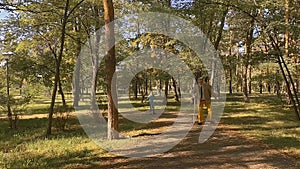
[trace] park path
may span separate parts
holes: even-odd
[[[249,138],[242,135],[238,130],[234,130],[223,124],[219,124],[218,128],[210,139],[206,142],[202,144],[198,144],[198,139],[202,126],[195,125],[186,137],[179,144],[169,151],[156,157],[142,158],[129,158],[113,156],[108,158],[102,159],[101,165],[95,168],[104,168],[141,169],[139,168],[148,169],[159,169],[163,168],[182,169],[195,169],[199,168],[212,169],[271,169],[296,169],[300,168],[300,162],[294,158],[288,156],[253,138]]]
[[[295,158],[287,155],[261,142],[254,138],[247,137],[241,134],[239,130],[233,128],[228,125],[220,123],[217,129],[211,137],[205,143],[201,144],[198,143],[199,134],[202,128],[202,126],[195,124],[187,136],[176,146],[167,152],[156,157],[142,158],[128,158],[116,156],[110,154],[105,157],[97,158],[101,163],[89,168],[102,169],[170,169],[203,169],[201,168],[210,169],[287,169],[296,169],[300,168],[300,157]],[[47,117],[47,114],[37,114],[35,115],[27,115],[21,116],[21,119],[42,118]]]

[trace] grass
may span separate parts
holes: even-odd
[[[47,118],[31,119],[21,119],[19,125],[19,129],[12,131],[5,129],[7,124],[5,123],[1,123],[1,134],[0,132],[1,140],[0,145],[1,149],[0,154],[0,168],[17,168],[15,169],[24,168],[61,168],[68,167],[74,168],[97,165],[99,159],[101,154],[106,152],[100,148],[87,137],[81,128],[76,118],[72,117],[69,121],[69,128],[65,131],[61,131],[54,127],[53,135],[49,138],[44,138],[45,129],[47,122]]]
[[[222,122],[228,125],[231,129],[236,130],[240,130],[244,134],[250,137],[254,137],[288,154],[300,159],[300,122],[291,108],[286,108],[282,107],[281,103],[277,96],[264,94],[265,95],[255,95],[255,94],[251,96],[251,103],[243,103],[241,97],[233,96],[229,96],[227,99],[225,110],[222,118]]]
[[[49,138],[44,137],[47,122],[47,118],[20,119],[18,124],[19,128],[12,131],[7,128],[8,122],[4,119],[0,119],[0,168],[14,168],[18,169],[27,168],[87,168],[92,167],[96,168],[108,158],[112,156],[89,139],[79,124],[78,120],[75,116],[71,116],[64,131],[55,126],[54,120],[53,135]],[[245,104],[240,95],[227,96],[227,101],[224,113],[221,120],[222,124],[230,130],[239,130],[245,135],[256,138],[280,150],[296,157],[300,157],[300,123],[291,109],[286,108],[282,108],[279,100],[276,96],[266,95],[251,95],[251,103]],[[172,124],[172,121],[167,120],[177,117],[175,111],[178,111],[179,103],[170,102],[167,107],[167,111],[160,116],[161,121],[154,121],[146,124],[136,123],[120,116],[120,129],[123,134],[135,137],[146,136],[158,134],[164,130],[164,128]],[[48,105],[47,98],[40,98],[29,106],[30,114],[48,113]],[[145,110],[149,108],[148,104],[143,104],[135,100],[131,100],[135,107],[141,110]]]

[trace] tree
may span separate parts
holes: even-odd
[[[115,43],[114,30],[114,8],[112,0],[103,0],[104,12],[105,29],[106,49],[107,50],[105,58],[106,74],[107,72],[106,81],[107,87],[108,109],[108,139],[115,139],[119,137],[117,132],[118,130],[118,111],[116,105],[117,105],[116,98],[117,98],[116,93],[117,95],[116,88],[116,77],[113,77],[114,74],[116,69]]]
[[[70,0],[66,0],[64,7],[64,13],[62,19],[61,31],[60,44],[58,52],[58,54],[57,55],[54,51],[53,54],[55,58],[55,76],[53,89],[52,94],[51,102],[49,110],[48,121],[48,125],[46,133],[46,136],[49,136],[51,133],[53,116],[57,90],[59,86],[61,91],[62,89],[60,83],[60,76],[61,64],[63,57],[64,48],[65,44],[66,32],[67,23],[70,15],[78,5],[84,1],[84,0],[81,1],[71,9],[70,8]]]

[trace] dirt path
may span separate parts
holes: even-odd
[[[118,168],[138,169],[142,168],[153,169],[170,168],[175,169],[183,169],[187,168],[192,169],[196,168],[215,169],[233,168],[244,169],[262,169],[260,168],[269,169],[277,168],[280,169],[295,169],[300,168],[300,162],[293,158],[285,155],[275,149],[273,149],[266,145],[254,139],[245,137],[237,131],[229,130],[225,125],[220,124],[213,136],[206,142],[202,144],[198,144],[198,138],[202,127],[195,125],[186,138],[175,147],[169,151],[157,157],[139,159],[119,157],[111,157],[103,160],[101,166],[97,166],[97,168]]]
[[[288,156],[273,148],[256,140],[256,139],[243,136],[239,131],[233,130],[228,126],[224,124],[219,124],[218,128],[209,140],[202,144],[198,144],[198,139],[202,126],[195,125],[183,141],[182,140],[179,144],[169,151],[157,157],[145,158],[128,158],[115,156],[103,157],[99,158],[101,165],[95,165],[94,169],[142,169],[170,169],[199,169],[203,168],[208,169],[271,169],[296,169],[300,168],[300,157],[296,159],[292,157]],[[39,114],[37,115],[25,115],[21,117],[22,119],[37,118],[46,118],[45,114]]]

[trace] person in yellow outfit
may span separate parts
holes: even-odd
[[[212,88],[210,84],[208,84],[208,77],[205,77],[205,81],[202,80],[204,79],[198,79],[199,88],[200,90],[199,95],[200,95],[199,99],[198,116],[198,123],[199,125],[203,124],[204,120],[203,109],[204,105],[206,107],[208,112],[208,116],[207,117],[210,122],[212,119],[211,101],[212,89],[210,88]]]

